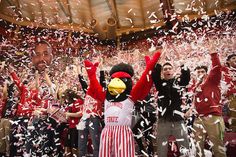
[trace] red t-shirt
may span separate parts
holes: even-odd
[[[66,106],[66,110],[65,108],[66,112],[74,113],[79,112],[81,111],[82,113],[83,101],[84,100],[79,99],[78,98],[75,102],[67,107]],[[71,117],[68,119],[69,127],[70,128],[76,128],[76,125],[79,123],[80,117]]]

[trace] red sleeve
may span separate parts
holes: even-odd
[[[91,86],[90,84],[89,87],[87,91],[88,96],[89,95],[100,102],[103,102],[105,99],[105,92],[104,92],[102,87],[99,82],[94,80],[95,81],[90,81]]]
[[[212,55],[211,53],[212,67],[212,68],[209,75],[209,81],[215,84],[219,84],[221,79],[221,64],[217,53],[213,53]]]
[[[158,52],[156,53],[155,53],[152,59],[153,60],[147,60],[147,57],[146,59],[146,63],[147,65],[145,70],[142,75],[140,79],[133,88],[131,92],[131,97],[132,101],[137,102],[139,100],[144,100],[146,96],[147,96],[151,89],[153,84],[153,81],[151,77],[151,72],[159,58],[161,54],[162,53]]]
[[[88,75],[89,81],[90,81],[88,89],[86,94],[90,95],[90,96],[96,100],[101,101],[99,102],[103,102],[105,99],[105,92],[102,87],[98,81],[96,77],[96,69],[98,65],[98,63],[93,64],[89,61],[86,60],[84,63],[85,63],[86,70]]]
[[[20,91],[20,101],[17,108],[17,114],[19,115],[24,113],[26,111],[23,111],[23,108],[27,100],[26,99],[26,95],[28,94],[28,90],[27,90],[26,86],[24,86],[21,82],[19,78],[15,72],[13,72],[12,71],[11,76],[14,82],[17,86]]]
[[[12,72],[11,75],[12,78],[15,84],[16,84],[20,91],[21,91],[26,88],[21,82],[19,78],[15,72]]]

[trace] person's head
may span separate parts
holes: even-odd
[[[64,99],[64,103],[69,105],[73,103],[78,99],[80,99],[82,98],[78,95],[77,94],[74,90],[68,89],[67,89],[63,92],[62,97],[63,101]]]
[[[195,69],[197,78],[203,78],[204,79],[207,75],[208,67],[203,65],[201,66],[197,66]]]
[[[52,48],[50,44],[46,41],[43,40],[39,42],[35,45],[35,48],[32,54],[32,62],[36,69],[40,72],[44,71],[46,68],[46,67],[50,65],[53,58],[52,52]]]
[[[229,55],[226,60],[227,65],[230,67],[236,68],[236,53]]]
[[[163,64],[162,69],[163,76],[165,80],[168,80],[173,78],[174,73],[172,64],[168,62],[167,62]]]

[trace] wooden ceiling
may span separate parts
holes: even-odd
[[[34,27],[50,28],[71,30],[74,31],[81,31],[89,33],[96,33],[102,39],[112,39],[123,34],[127,34],[131,32],[143,31],[148,29],[162,26],[164,23],[164,18],[166,13],[170,13],[179,19],[183,18],[187,16],[190,18],[198,18],[204,15],[209,15],[218,14],[216,12],[236,9],[236,0],[0,0],[0,18],[19,25]]]

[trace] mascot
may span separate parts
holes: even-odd
[[[88,102],[104,102],[104,116],[105,126],[101,133],[99,153],[99,157],[135,157],[135,147],[133,135],[131,128],[132,114],[135,102],[144,100],[150,90],[152,86],[153,82],[150,76],[151,72],[154,67],[160,56],[160,52],[156,52],[151,60],[148,56],[145,57],[146,63],[146,67],[141,77],[133,87],[132,75],[134,75],[134,71],[131,65],[123,63],[118,64],[113,66],[109,74],[111,79],[109,83],[106,91],[104,91],[102,87],[98,81],[96,77],[96,71],[98,63],[93,64],[93,63],[87,60],[84,61],[90,84],[85,98],[86,103],[86,97],[93,100]],[[94,107],[97,108],[96,104]]]

